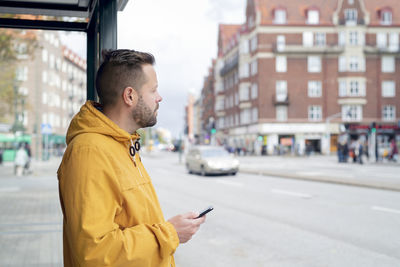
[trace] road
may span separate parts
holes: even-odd
[[[240,173],[235,176],[215,176],[205,177],[187,174],[183,164],[179,164],[178,154],[159,154],[143,155],[143,161],[151,176],[160,200],[166,218],[192,210],[200,210],[210,205],[216,209],[207,215],[207,221],[191,241],[178,247],[176,254],[177,267],[258,266],[300,267],[325,266],[381,266],[400,266],[400,193],[394,191],[280,178]],[[0,266],[61,266],[61,213],[59,206],[55,173],[57,164],[43,166],[32,175],[20,178],[12,177],[8,168],[1,167],[0,182],[0,252]]]
[[[207,266],[277,266],[281,267],[320,266],[400,266],[400,193],[396,192],[323,183],[284,179],[240,173],[236,176],[215,176],[205,177],[187,174],[183,164],[179,164],[177,156],[166,156],[161,154],[143,159],[151,175],[162,205],[166,218],[191,210],[200,210],[211,204],[216,209],[207,216],[207,220],[198,233],[190,242],[179,247],[176,253],[177,265],[194,267]]]

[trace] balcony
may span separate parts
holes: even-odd
[[[226,63],[220,71],[220,75],[223,76],[225,75],[232,70],[238,66],[239,61],[239,57],[237,56],[235,56],[234,59],[227,64]]]
[[[289,105],[289,100],[288,95],[275,95],[275,93],[272,97],[272,101],[275,106],[280,105]]]
[[[344,47],[336,45],[314,46],[309,46],[297,45],[285,44],[287,45],[283,46],[274,45],[273,50],[274,53],[279,54],[339,54],[343,52],[344,51]]]
[[[367,54],[388,54],[392,55],[400,53],[400,46],[390,46],[390,45],[387,47],[368,46],[365,46],[364,49],[364,53]]]

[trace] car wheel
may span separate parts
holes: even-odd
[[[203,165],[201,168],[200,174],[202,175],[200,176],[206,176],[206,173]]]
[[[237,172],[233,172],[233,173],[230,174],[234,176],[235,176]]]
[[[192,174],[193,173],[190,169],[188,164],[186,164],[186,167],[189,174]]]

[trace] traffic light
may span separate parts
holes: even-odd
[[[375,133],[376,131],[376,122],[372,122],[370,126],[371,133]]]
[[[211,134],[215,134],[216,133],[216,129],[214,128],[211,129]]]

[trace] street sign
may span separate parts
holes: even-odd
[[[41,124],[41,133],[44,134],[52,134],[52,128],[50,124]]]

